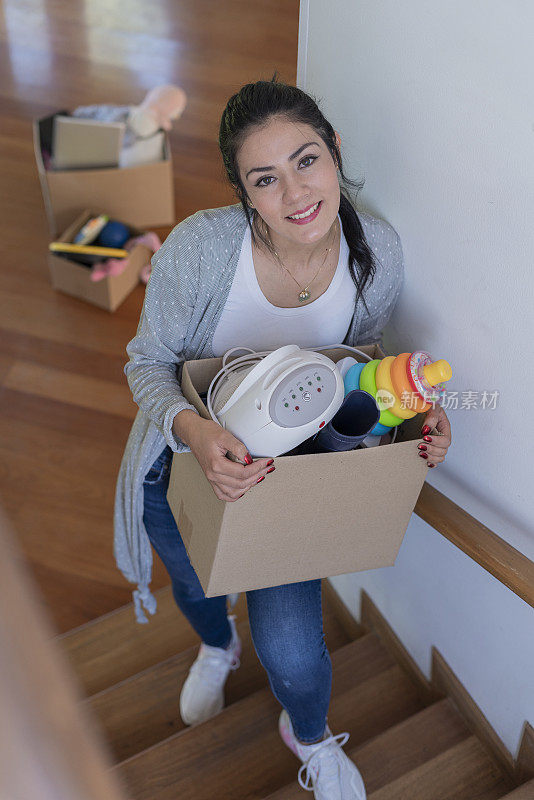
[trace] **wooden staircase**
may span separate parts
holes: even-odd
[[[297,782],[298,761],[282,742],[276,728],[281,707],[269,688],[267,677],[257,657],[250,636],[245,595],[241,595],[234,610],[243,647],[240,669],[230,673],[226,686],[226,707],[219,715],[197,726],[185,727],[179,715],[179,692],[198,651],[199,638],[175,606],[169,587],[157,592],[158,612],[148,625],[136,624],[131,604],[59,637],[59,641],[75,671],[87,697],[85,702],[96,716],[116,762],[115,770],[131,800],[291,800],[307,796]],[[361,770],[370,800],[523,800],[534,799],[534,780],[518,788],[478,738],[471,733],[451,701],[445,697],[432,697],[393,659],[376,634],[341,619],[330,588],[322,587],[325,637],[333,662],[333,686],[328,721],[333,733],[348,731],[351,737],[343,749]]]

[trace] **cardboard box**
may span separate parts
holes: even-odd
[[[53,288],[75,297],[79,298],[109,311],[114,311],[134,289],[139,282],[139,274],[142,267],[148,263],[152,255],[152,251],[144,245],[137,245],[130,253],[125,271],[118,275],[109,275],[97,282],[90,281],[91,269],[83,265],[49,251],[48,259]],[[94,212],[85,209],[56,241],[67,242],[72,242],[75,235],[90,218],[98,215]],[[132,236],[139,235],[143,232],[131,226]]]
[[[191,561],[207,597],[215,596],[393,565],[428,470],[425,461],[418,457],[414,440],[421,439],[422,413],[399,427],[397,441],[393,444],[349,451],[297,456],[278,456],[275,460],[276,471],[233,503],[218,500],[193,453],[174,454],[167,498]],[[181,384],[184,395],[203,417],[211,419],[198,394],[205,392],[222,364],[222,358],[186,362],[183,366]],[[323,351],[333,362],[354,352],[341,349]],[[377,344],[358,348],[373,358],[384,356]]]
[[[164,150],[165,159],[155,163],[123,168],[60,170],[46,170],[43,162],[42,147],[51,152],[52,144],[53,118],[56,114],[34,122],[33,131],[35,155],[51,236],[55,237],[69,225],[73,218],[87,208],[105,208],[112,219],[120,219],[131,225],[144,229],[175,224],[174,189],[172,161],[169,140],[166,134]]]

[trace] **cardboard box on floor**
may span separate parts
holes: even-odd
[[[112,219],[122,220],[130,225],[145,229],[176,224],[172,160],[168,136],[165,137],[164,160],[155,163],[125,168],[58,170],[45,170],[41,151],[43,146],[50,151],[52,146],[53,115],[34,122],[33,131],[35,157],[51,236],[55,237],[69,225],[73,218],[87,208],[105,208]]]
[[[144,245],[137,245],[130,253],[127,266],[120,275],[109,275],[96,282],[90,280],[91,268],[49,251],[48,260],[53,288],[113,312],[134,289],[139,282],[139,272],[151,259],[152,251]],[[72,242],[75,235],[88,220],[99,214],[85,209],[71,224],[56,241]],[[133,226],[129,226],[133,236],[139,235],[143,232]]]
[[[393,565],[427,473],[426,461],[418,457],[414,440],[421,439],[422,413],[401,425],[395,444],[349,451],[297,456],[278,456],[275,460],[276,470],[236,502],[226,502],[217,498],[194,455],[190,453],[174,454],[167,498],[191,561],[207,597],[331,576]],[[203,417],[211,419],[198,394],[207,391],[211,381],[222,365],[221,357],[187,362],[183,366],[181,384],[184,395]],[[349,350],[337,349],[323,352],[335,362],[347,355],[357,356]],[[373,358],[385,356],[377,344],[358,348]]]

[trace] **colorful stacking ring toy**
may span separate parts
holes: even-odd
[[[381,435],[402,422],[430,409],[432,403],[441,402],[445,390],[442,383],[452,378],[452,370],[448,362],[442,359],[432,363],[430,355],[422,350],[411,353],[403,353],[397,356],[388,356],[382,359],[374,359],[368,362],[355,364],[347,371],[344,380],[346,394],[355,389],[361,389],[372,395],[381,411],[379,421],[371,433],[375,435]],[[393,401],[390,407],[384,408],[384,399],[379,393],[386,392]]]

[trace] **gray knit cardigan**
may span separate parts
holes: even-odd
[[[126,347],[129,359],[124,369],[135,402],[139,408],[127,442],[117,481],[114,516],[114,553],[117,565],[128,581],[138,585],[133,594],[137,622],[148,622],[142,606],[151,614],[155,613],[156,601],[150,590],[152,559],[151,547],[143,522],[143,481],[152,464],[168,444],[173,452],[191,452],[189,448],[173,434],[172,423],[177,413],[184,409],[196,411],[183,396],[180,381],[183,361],[213,357],[212,339],[231,287],[247,225],[245,214],[240,204],[229,206],[199,211],[178,224],[152,259],[152,268],[136,335]],[[369,315],[361,300],[357,303],[344,343],[353,346],[381,341],[382,329],[389,319],[399,295],[403,278],[403,253],[398,235],[389,224],[366,213],[358,212],[367,241],[377,260],[377,271],[371,286],[367,286],[364,294],[369,311]]]

